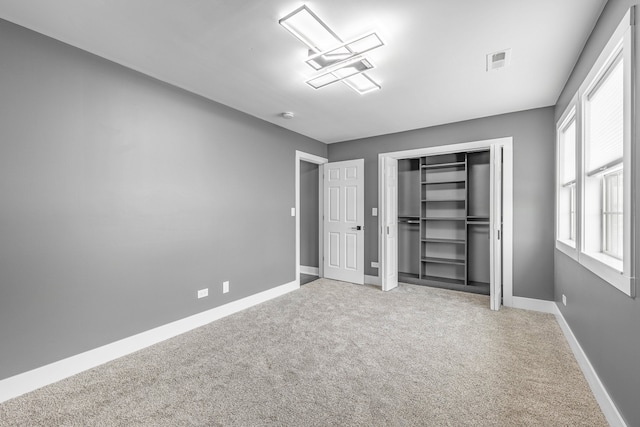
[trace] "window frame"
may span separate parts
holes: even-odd
[[[577,189],[576,180],[574,182],[568,185],[569,189],[569,213],[570,217],[569,230],[569,241],[572,242],[574,249],[575,247],[575,243],[577,240],[577,217],[578,213],[577,206]]]
[[[632,141],[636,124],[633,100],[635,87],[636,60],[634,50],[634,34],[633,15],[636,9],[632,7],[627,12],[557,123],[556,136],[556,248],[569,256],[610,284],[631,297],[635,297],[635,260],[634,224],[632,220],[635,214],[631,195],[635,193],[632,165],[635,151]],[[623,112],[623,158],[619,167],[613,167],[597,175],[600,180],[600,204],[604,203],[604,175],[613,173],[621,167],[623,179],[623,257],[619,259],[605,253],[605,219],[604,206],[601,206],[600,218],[600,227],[596,232],[600,241],[600,250],[588,250],[586,246],[587,236],[593,241],[593,229],[587,230],[586,211],[593,208],[593,203],[586,207],[587,192],[594,186],[594,174],[589,175],[586,162],[587,140],[586,131],[589,118],[586,116],[589,97],[602,83],[618,59],[622,54],[624,87]],[[559,197],[561,196],[561,131],[569,125],[572,119],[576,119],[576,228],[577,232],[575,248],[568,241],[560,239],[561,206]],[[594,195],[589,193],[590,201]],[[587,179],[590,183],[587,187]]]
[[[578,204],[578,193],[577,189],[579,168],[576,160],[579,148],[578,137],[581,124],[578,108],[578,98],[576,94],[557,123],[556,132],[556,240],[556,248],[572,258],[578,260],[578,253],[579,217],[577,208]],[[567,183],[563,182],[563,163],[559,160],[563,158],[565,149],[563,135],[572,122],[575,122],[575,131],[576,137],[574,153],[576,157],[574,161],[575,178],[573,184],[576,201],[576,212],[574,216],[569,218],[569,227],[571,230],[571,222],[574,222],[576,232],[573,239],[565,239],[561,238],[562,231],[561,226],[565,212],[560,208],[563,204],[562,198],[567,196],[567,191],[562,191],[567,187]],[[571,195],[571,189],[568,194]]]
[[[624,220],[624,210],[618,211],[610,210],[608,206],[613,198],[610,192],[611,189],[608,180],[613,178],[615,176],[619,184],[621,184],[624,192],[624,170],[623,165],[609,169],[602,177],[602,199],[603,203],[602,212],[602,231],[603,253],[619,260],[623,260],[623,257],[610,249],[608,244],[610,231],[608,225],[612,225],[610,222],[611,217],[616,216],[621,216]],[[623,227],[623,238],[624,236],[624,225]]]

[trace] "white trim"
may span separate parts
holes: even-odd
[[[379,276],[377,276],[365,275],[364,279],[364,283],[367,285],[370,285],[381,286],[381,280]]]
[[[578,95],[576,93],[556,124],[555,147],[555,157],[556,161],[555,176],[555,205],[554,209],[555,225],[554,229],[555,241],[555,247],[560,251],[577,261],[578,259],[578,242],[580,238],[581,222],[581,215],[579,215],[582,197],[581,194],[582,183],[579,177],[581,170],[579,159],[582,152],[582,148],[580,144],[582,120],[581,112],[582,108],[579,102]],[[573,244],[568,240],[566,241],[559,238],[560,234],[560,217],[559,213],[560,201],[560,194],[562,186],[560,179],[561,165],[559,160],[562,156],[561,151],[564,148],[560,145],[562,130],[566,128],[571,121],[575,121],[576,132],[575,147],[575,155],[574,162],[576,186],[576,212],[575,219],[576,235]]]
[[[557,321],[571,349],[573,354],[585,377],[602,411],[610,426],[615,427],[627,427],[625,422],[607,391],[598,376],[590,361],[572,331],[561,312],[557,303],[553,301],[542,300],[520,297],[513,297],[513,303],[512,308],[523,309],[547,313],[554,314]]]
[[[446,145],[427,147],[415,149],[384,153],[380,153],[378,157],[390,157],[398,159],[406,159],[431,155],[461,152],[462,151],[470,151],[486,149],[492,145],[500,145],[512,142],[512,137],[504,137],[500,138],[490,139],[484,140],[450,144]]]
[[[514,233],[513,228],[513,181],[513,142],[512,138],[503,138],[503,142],[498,143],[502,144],[503,152],[503,181],[502,179],[503,191],[502,199],[503,205],[503,261],[502,265],[503,273],[503,278],[502,283],[503,289],[502,293],[503,305],[509,307],[513,302],[513,237]]]
[[[302,266],[302,265],[298,268],[300,268],[300,273],[303,274],[318,276],[319,276],[319,267]]]
[[[634,287],[635,282],[634,278],[628,276],[613,266],[608,255],[597,253],[589,253],[581,251],[579,260],[581,264],[599,277],[627,295],[633,297],[635,296]],[[619,260],[611,259],[617,263],[622,263]]]
[[[222,306],[175,321],[97,348],[67,358],[0,381],[0,403],[90,369],[184,333],[222,318],[280,296],[300,288],[299,282],[295,281],[228,303]]]
[[[557,321],[588,384],[593,394],[610,426],[615,427],[626,427],[627,425],[604,386],[587,356],[572,331],[561,311],[557,303],[553,301],[542,300],[520,297],[513,297],[513,308],[530,310],[547,313],[554,314]]]
[[[382,207],[383,199],[384,159],[388,157],[399,159],[403,159],[440,154],[487,149],[494,145],[503,147],[503,306],[511,306],[513,297],[513,137],[503,137],[492,139],[461,143],[384,153],[378,154],[378,205],[380,209],[378,213],[378,258],[380,266],[380,271],[384,271],[383,240],[382,234],[384,215]]]
[[[323,243],[323,225],[322,216],[323,210],[322,171],[322,165],[328,163],[328,159],[304,152],[296,150],[295,155],[295,204],[296,220],[295,218],[296,229],[295,233],[296,239],[296,258],[295,262],[296,270],[295,274],[296,280],[299,286],[301,269],[300,268],[300,214],[300,161],[303,161],[320,165],[319,170],[319,234],[318,238],[319,252],[319,271],[317,275],[322,277],[322,257],[324,252]]]
[[[521,297],[514,296],[512,299],[512,308],[522,309],[536,311],[545,313],[556,314],[557,310],[556,304],[552,301],[536,299]]]
[[[606,419],[612,427],[626,427],[627,425],[601,381],[590,361],[576,338],[557,305],[555,307],[555,317],[586,379]]]

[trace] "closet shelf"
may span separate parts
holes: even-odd
[[[422,217],[421,219],[423,220],[434,221],[466,221],[466,217]]]
[[[461,162],[440,163],[434,164],[423,164],[421,167],[424,169],[431,169],[452,168],[466,167],[466,162]]]
[[[467,201],[464,199],[445,199],[437,200],[429,199],[431,200],[423,199],[420,201],[427,203],[432,203],[447,202],[451,203],[452,202],[457,202],[462,203]]]
[[[422,275],[422,280],[433,282],[460,285],[465,285],[465,280],[463,279],[456,279],[445,277],[436,276],[428,275]]]
[[[429,257],[422,257],[421,261],[423,262],[432,263],[444,264],[463,265],[466,263],[464,259],[445,258]]]
[[[436,243],[440,243],[459,244],[466,244],[466,240],[462,239],[453,239],[433,238],[422,238],[421,241],[425,242]]]
[[[445,180],[443,181],[421,181],[422,186],[423,185],[432,185],[449,184],[453,184],[466,183],[466,180]]]

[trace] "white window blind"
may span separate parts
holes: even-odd
[[[623,125],[624,85],[623,61],[621,56],[611,67],[588,97],[588,119],[587,124],[588,157],[587,172],[590,175],[616,162],[622,161],[623,155]]]
[[[575,159],[576,161],[576,121],[574,117],[567,126],[562,130],[561,147],[562,151],[561,156],[561,184],[565,186],[572,182],[575,182],[576,176]]]

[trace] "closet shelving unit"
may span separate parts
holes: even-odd
[[[419,279],[430,282],[461,285],[466,285],[467,269],[467,242],[466,238],[467,208],[467,153],[457,153],[444,155],[424,157],[420,159],[421,206],[420,231],[420,272]]]
[[[489,226],[490,222],[490,158],[488,150],[434,155],[404,160],[402,167],[402,179],[399,178],[399,230],[398,239],[399,247],[398,274],[404,282],[485,294],[489,294],[490,266]]]

